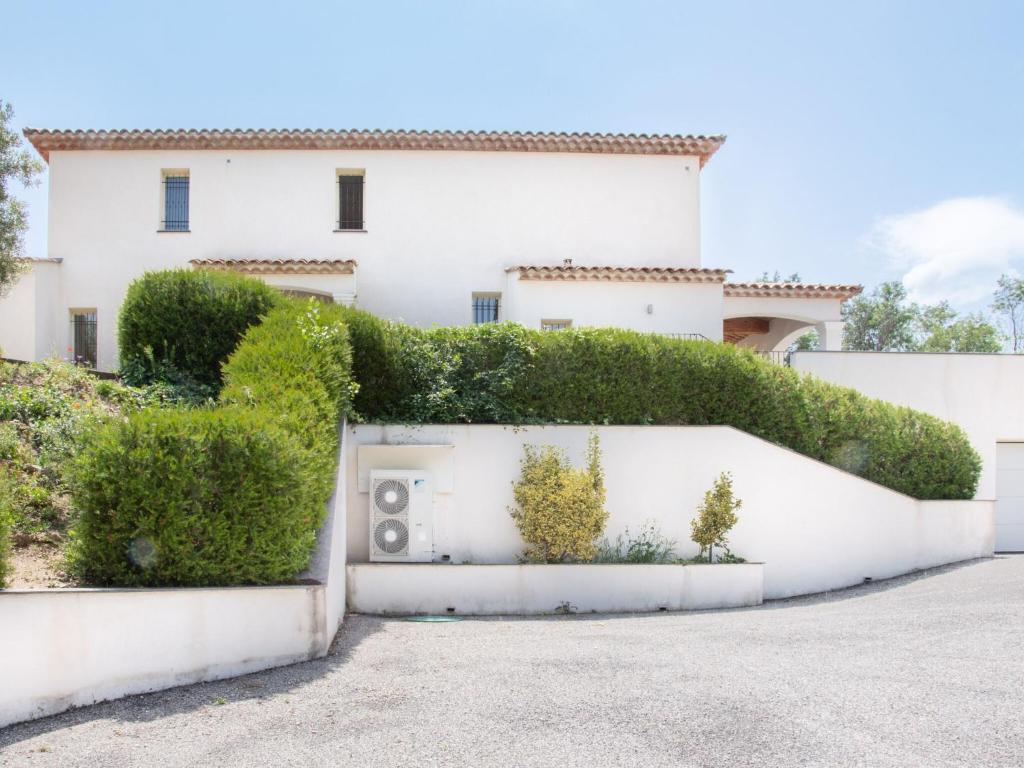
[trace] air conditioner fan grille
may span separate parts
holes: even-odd
[[[409,531],[405,523],[397,519],[385,519],[377,523],[374,529],[374,542],[377,549],[381,552],[387,554],[401,554],[407,550],[409,541]]]
[[[383,514],[393,515],[405,513],[408,508],[409,494],[407,483],[396,479],[385,479],[377,482],[374,491],[374,505]]]

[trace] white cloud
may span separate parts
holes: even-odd
[[[983,197],[966,197],[950,199],[923,210],[907,214],[885,217],[877,223],[868,241],[887,256],[893,268],[903,272],[903,279],[912,300],[929,303],[947,300],[956,307],[970,309],[986,306],[1001,273],[1018,274],[1017,264],[1024,268],[1024,211],[999,198]]]

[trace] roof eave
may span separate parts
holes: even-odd
[[[680,135],[443,131],[321,130],[234,129],[142,130],[55,130],[26,127],[22,133],[47,163],[52,151],[113,150],[162,150],[166,149],[219,150],[297,149],[316,150],[395,150],[533,152],[660,155],[697,157],[702,168],[727,139],[724,135]]]

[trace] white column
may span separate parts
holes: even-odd
[[[844,328],[845,324],[843,321],[827,321],[816,324],[815,328],[819,337],[819,349],[826,351],[840,351],[843,347]]]

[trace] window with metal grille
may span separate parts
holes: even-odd
[[[569,328],[573,325],[571,320],[563,320],[547,319],[541,321],[541,330],[550,331],[564,330]]]
[[[493,322],[497,322],[499,318],[500,294],[473,294],[473,322],[477,324]]]
[[[71,326],[73,361],[77,364],[91,368],[95,368],[97,363],[97,316],[94,310],[82,310],[71,312]]]
[[[339,194],[339,211],[338,230],[365,230],[363,206],[364,175],[338,174]]]
[[[163,183],[164,214],[161,226],[162,231],[179,232],[189,231],[189,176],[187,172],[176,171],[172,172],[164,172]]]

